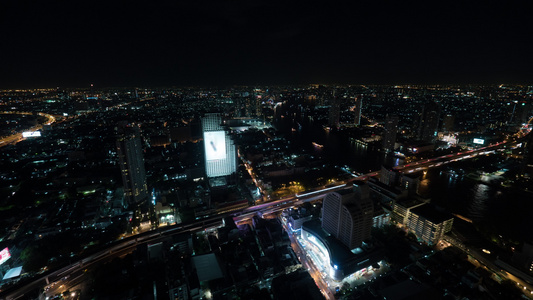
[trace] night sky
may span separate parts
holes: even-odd
[[[533,10],[523,4],[513,4],[509,1],[491,2],[495,4],[474,5],[474,1],[427,1],[423,4],[406,1],[353,1],[349,3],[296,1],[207,1],[40,1],[2,0],[0,6],[0,88],[65,87],[85,87],[92,83],[99,87],[120,86],[157,86],[266,84],[349,83],[355,84],[440,83],[533,83]]]

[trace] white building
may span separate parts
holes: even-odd
[[[206,173],[207,177],[218,177],[230,175],[236,172],[237,164],[236,147],[221,125],[222,121],[219,114],[214,113],[212,114],[207,114],[202,120],[205,156]]]
[[[373,203],[368,194],[368,187],[365,183],[360,185],[354,185],[353,189],[342,190],[328,194],[323,200],[322,217],[322,227],[324,230],[338,239],[349,248],[352,249],[359,247],[363,241],[370,238],[373,221]]]

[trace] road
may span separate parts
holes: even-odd
[[[503,269],[503,267],[499,266],[492,260],[482,253],[482,250],[466,246],[463,242],[463,238],[458,234],[453,231],[445,235],[444,240],[469,255],[482,265],[485,269],[497,275],[501,278],[504,278],[512,281],[516,283],[518,287],[520,287],[525,296],[529,298],[529,299],[533,299],[533,285],[514,275]]]
[[[288,234],[291,244],[292,248],[297,255],[301,263],[308,271],[311,277],[312,277],[326,299],[335,299],[334,295],[329,288],[327,283],[322,275],[322,273],[308,256],[307,252],[303,249],[301,245],[297,240],[297,238],[287,226],[285,222],[282,222],[285,230]]]
[[[404,165],[394,167],[394,169],[405,173],[411,173],[428,169],[434,167],[438,167],[442,165],[461,160],[473,158],[480,155],[485,155],[504,148],[516,146],[516,145],[526,140],[526,136],[519,138],[515,139],[505,142],[501,142],[467,151],[463,151],[438,157],[422,160]]]
[[[22,135],[22,131],[0,139],[0,147],[3,147],[8,145],[17,143],[23,139]],[[42,124],[23,130],[24,131],[36,131],[42,129],[43,124],[44,125],[49,125],[53,124],[56,120],[54,116],[46,113],[39,112],[38,115],[42,116],[47,118],[45,122]],[[32,115],[34,114],[29,112],[7,111],[2,111],[4,112],[0,112],[0,114],[7,114],[28,115]]]
[[[179,224],[174,226],[165,227],[161,229],[147,232],[111,243],[108,247],[59,269],[44,275],[41,275],[25,285],[14,290],[8,289],[0,294],[0,300],[5,300],[26,299],[24,296],[36,289],[44,289],[52,285],[55,290],[51,291],[64,291],[68,290],[75,284],[80,284],[82,271],[98,263],[111,260],[115,257],[121,256],[132,251],[139,245],[145,243],[155,243],[176,234],[199,231],[206,227],[221,226],[221,216],[214,216],[206,219],[183,225]],[[66,276],[68,280],[63,280]]]

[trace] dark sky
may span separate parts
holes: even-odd
[[[483,1],[497,4],[474,5],[472,1],[427,1],[423,4],[407,1],[358,1],[342,2],[229,0],[211,1],[88,1],[2,0],[0,6],[0,88],[41,87],[83,87],[93,83],[97,86],[134,86],[262,84],[326,83],[533,83],[533,9],[507,1]]]

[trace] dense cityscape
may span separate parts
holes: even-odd
[[[0,94],[0,299],[519,299],[533,299],[533,157],[533,85],[311,85],[147,88],[106,88],[91,84],[83,88],[5,89]]]

